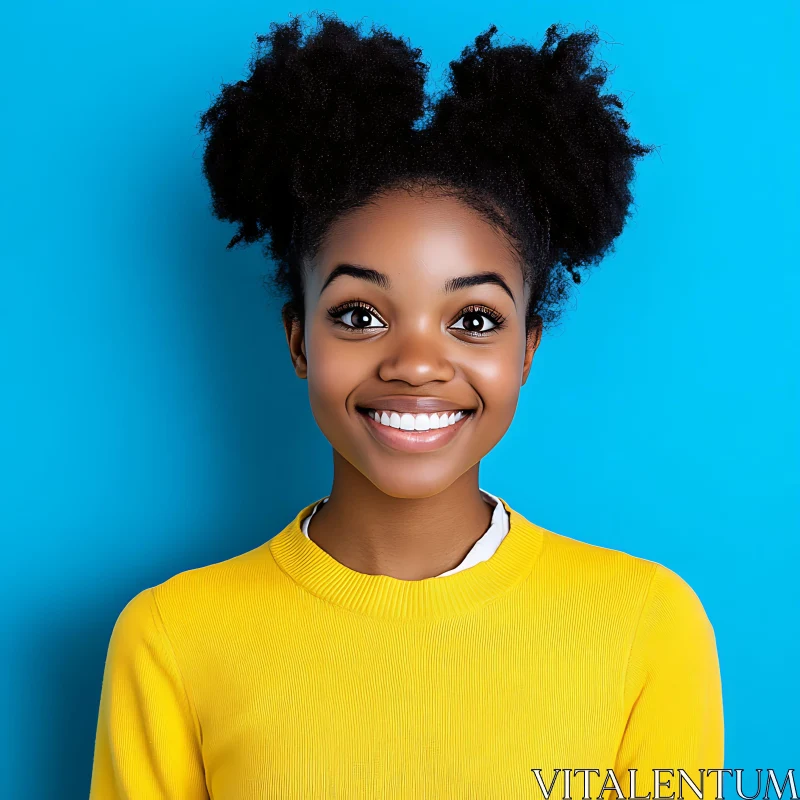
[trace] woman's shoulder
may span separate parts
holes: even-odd
[[[285,593],[288,580],[276,565],[269,549],[271,539],[252,549],[224,560],[178,572],[162,581],[141,590],[129,600],[118,615],[116,627],[127,631],[130,638],[142,638],[154,630],[161,630],[169,639],[184,640],[210,637],[217,631],[251,625],[256,616],[267,619],[279,604],[281,593]]]
[[[250,604],[268,598],[271,590],[282,584],[280,571],[270,553],[269,540],[254,548],[226,559],[206,565],[181,571],[151,588],[156,604],[168,613],[179,613],[184,616],[194,614],[213,614],[215,609],[221,611],[232,603],[245,608]]]
[[[261,643],[272,641],[272,637],[263,634],[270,625],[280,625],[280,614],[273,613],[282,606],[270,598],[280,598],[281,575],[270,554],[267,542],[249,551],[225,560],[179,572],[161,582],[143,589],[130,598],[119,613],[112,629],[107,659],[107,670],[114,675],[129,676],[149,666],[159,674],[179,675],[190,684],[206,675],[219,673],[230,658],[231,642],[242,642],[255,635]]]
[[[684,628],[690,624],[696,628],[710,628],[708,615],[696,591],[680,573],[662,563],[610,547],[594,544],[544,529],[543,545],[540,561],[540,578],[550,580],[553,587],[558,586],[577,594],[587,600],[603,601],[611,608],[623,605],[626,618],[642,621],[644,626],[658,620]]]

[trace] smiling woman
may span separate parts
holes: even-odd
[[[655,769],[682,770],[697,784],[723,761],[722,697],[714,631],[696,594],[680,577],[660,564],[573,540],[536,525],[479,485],[479,463],[508,431],[544,330],[555,322],[570,285],[611,247],[627,219],[634,160],[652,150],[630,137],[617,96],[600,94],[607,72],[590,61],[597,34],[549,27],[542,46],[496,44],[492,27],[451,63],[447,88],[433,99],[423,93],[427,69],[410,43],[376,27],[366,33],[330,15],[308,32],[297,17],[258,38],[249,78],[226,86],[200,121],[208,137],[203,163],[216,215],[241,226],[228,246],[261,240],[276,265],[275,284],[287,297],[282,316],[295,375],[307,381],[311,413],[333,449],[334,476],[331,494],[305,506],[271,541],[228,561],[182,572],[132,598],[118,618],[109,647],[99,715],[91,797],[242,800],[273,798],[519,798],[532,796],[536,771],[548,784],[561,769],[616,775],[622,783],[602,791],[653,796]]]
[[[337,558],[343,545],[342,524],[367,532],[360,563],[371,572],[391,575],[398,565],[407,577],[411,563],[421,579],[453,566],[452,557],[463,554],[486,529],[490,513],[477,488],[478,463],[502,437],[510,425],[540,337],[540,325],[525,333],[525,313],[530,296],[519,260],[502,232],[472,207],[425,186],[384,192],[333,222],[320,248],[308,263],[304,279],[304,320],[285,314],[287,335],[297,375],[308,380],[312,414],[334,450],[334,484],[328,504],[314,517],[310,537]],[[450,524],[426,523],[422,508],[440,508]],[[358,517],[337,515],[341,502],[349,505],[358,496]],[[382,542],[388,527],[397,533],[389,550]],[[430,411],[448,412],[444,428],[439,417],[431,424]],[[411,540],[401,532],[411,523],[420,532]],[[382,410],[380,420],[373,420],[360,410]],[[382,509],[369,507],[369,496]]]

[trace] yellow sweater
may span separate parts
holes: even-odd
[[[720,675],[713,629],[696,594],[676,573],[657,563],[565,537],[531,523],[503,502],[510,515],[511,529],[490,559],[453,575],[410,581],[355,572],[335,560],[301,532],[300,522],[314,507],[308,504],[275,538],[233,559],[181,573],[136,595],[120,613],[111,635],[101,693],[90,800],[323,800],[327,798],[480,799],[545,798],[554,778],[552,800],[583,797],[587,779],[591,798],[658,796],[679,795],[679,768],[712,798],[717,776],[698,771],[723,768],[723,716]],[[695,798],[691,785],[683,782],[684,797]]]

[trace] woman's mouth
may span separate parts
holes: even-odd
[[[425,452],[437,449],[450,442],[474,415],[474,409],[461,409],[423,414],[413,414],[387,410],[379,410],[357,407],[359,414],[364,420],[372,435],[381,443],[394,449],[409,452]]]

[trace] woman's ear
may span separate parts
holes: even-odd
[[[303,325],[295,313],[289,308],[289,304],[285,304],[282,310],[283,323],[286,335],[291,357],[296,374],[302,379],[307,379],[307,364],[305,351],[304,332]]]
[[[534,355],[541,341],[542,333],[542,318],[537,316],[531,326],[526,339],[526,347],[521,386],[526,383],[531,367]]]

